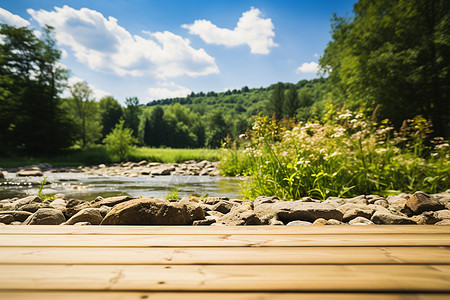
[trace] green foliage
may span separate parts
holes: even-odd
[[[171,192],[166,195],[166,200],[180,200],[181,198],[182,197],[178,196],[179,190],[177,187],[174,187],[174,188]]]
[[[295,117],[297,109],[298,109],[300,105],[298,95],[297,89],[295,85],[291,85],[288,90],[283,106],[283,110],[285,118],[291,118]],[[308,105],[308,106],[312,104],[312,103]]]
[[[102,136],[104,137],[111,132],[114,127],[119,121],[123,115],[123,111],[121,106],[116,99],[111,96],[107,96],[100,99],[99,104],[99,110],[102,128]]]
[[[277,120],[280,120],[283,116],[284,103],[285,99],[284,91],[284,87],[283,83],[280,82],[275,85],[266,108],[268,113],[270,116],[274,116]]]
[[[222,157],[222,152],[218,149],[184,149],[162,148],[156,148],[141,147],[137,148],[133,148],[129,155],[129,159],[133,161],[139,161],[144,159],[150,161],[160,162],[165,163],[178,163],[190,160],[203,161],[201,160],[215,161],[219,161]]]
[[[133,136],[138,137],[139,117],[141,113],[139,105],[139,99],[136,97],[128,97],[130,98],[126,98],[125,105],[126,103],[126,108],[124,109],[124,113],[125,127],[132,129]]]
[[[107,150],[114,158],[118,157],[117,158],[122,161],[127,158],[133,144],[137,142],[137,139],[134,138],[132,130],[129,128],[124,128],[124,121],[122,118],[110,134],[108,134],[104,140],[105,145]]]
[[[378,106],[377,116],[381,120],[388,117],[398,129],[404,120],[411,119],[417,115],[422,115],[433,123],[435,135],[450,136],[450,121],[449,114],[444,112],[450,111],[450,2],[446,0],[416,0],[412,1],[398,0],[382,0],[378,1],[360,0],[354,6],[354,18],[348,19],[334,16],[332,27],[332,40],[328,45],[320,61],[321,68],[328,73],[335,100],[351,109],[364,106],[371,112]]]
[[[324,125],[317,122],[301,123],[287,128],[288,124],[283,124],[267,117],[257,117],[252,129],[247,135],[247,144],[244,150],[238,154],[230,152],[220,168],[228,175],[232,175],[232,171],[250,175],[250,183],[244,187],[245,196],[250,199],[263,195],[275,195],[284,199],[298,199],[304,196],[310,196],[322,199],[332,196],[354,196],[362,194],[379,194],[384,195],[394,192],[414,192],[418,190],[434,193],[448,188],[450,169],[450,153],[448,143],[441,138],[434,141],[435,145],[427,146],[426,141],[429,130],[429,123],[420,116],[405,122],[401,131],[395,131],[388,121],[376,126],[361,113],[355,114],[348,111],[338,112],[332,106],[326,116],[327,121]]]
[[[1,23],[0,28],[1,39],[0,48],[0,152],[6,153],[39,154],[54,153],[69,146],[72,135],[71,124],[65,113],[61,108],[59,96],[64,86],[68,71],[60,67],[57,63],[60,57],[60,51],[56,50],[50,27],[44,27],[42,38],[37,38],[32,30],[24,27],[16,28]]]
[[[98,104],[93,98],[93,93],[87,82],[76,82],[70,89],[72,97],[66,100],[65,106],[75,125],[77,142],[83,150],[89,145],[94,143],[100,140],[102,129]]]

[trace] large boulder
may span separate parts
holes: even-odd
[[[32,215],[32,213],[31,212],[23,211],[2,211],[1,210],[0,215],[5,215],[9,214],[13,216],[14,220],[15,221],[20,222],[24,222],[28,217]]]
[[[112,207],[120,203],[121,203],[134,199],[136,199],[130,196],[118,196],[114,197],[110,197],[106,198],[99,197],[90,203],[89,207],[92,208],[98,208],[102,206],[107,206]]]
[[[51,208],[41,208],[33,214],[27,218],[23,224],[26,225],[58,225],[65,222],[66,221],[64,216],[60,210]]]
[[[327,220],[334,219],[342,221],[343,217],[343,213],[336,208],[328,204],[312,202],[292,201],[277,201],[273,203],[265,203],[259,204],[255,203],[254,209],[260,218],[269,219],[274,217],[286,224],[292,221],[299,220],[313,222],[318,218],[322,218]]]
[[[85,208],[77,213],[68,220],[65,224],[68,225],[73,225],[80,222],[88,222],[93,225],[98,225],[102,222],[103,218],[100,211],[100,208]]]
[[[151,198],[143,198],[127,201],[119,204],[113,207],[113,208],[102,221],[101,225],[188,225],[192,224],[192,219],[186,205],[176,203],[172,203],[166,200]]]
[[[229,212],[221,217],[222,218],[217,219],[217,223],[229,226],[248,225],[261,225],[261,220],[258,216],[252,209],[252,203],[242,203],[244,204],[234,206]]]
[[[428,195],[422,192],[415,192],[406,202],[406,207],[415,215],[421,214],[422,212],[429,211],[436,211],[444,209],[446,207],[437,200],[438,199],[432,198]]]

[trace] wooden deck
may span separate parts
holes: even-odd
[[[0,226],[0,299],[77,299],[193,299],[197,300],[248,299],[450,299],[450,226],[377,226],[278,226],[228,227],[143,226]]]

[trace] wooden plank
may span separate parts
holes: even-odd
[[[268,264],[288,265],[315,264],[445,264],[450,264],[450,249],[443,247],[272,247],[250,248],[235,247],[221,248],[119,248],[71,247],[31,247],[27,248],[15,247],[0,247],[0,264],[69,264],[116,265],[148,265],[152,264],[167,265],[205,265],[212,264],[233,265]]]
[[[448,278],[450,274],[450,266],[442,265],[419,266],[405,265],[349,265],[345,266],[327,265],[292,266],[280,265],[256,265],[248,266],[236,265],[228,266],[220,265],[198,266],[137,266],[123,265],[119,266],[57,265],[3,265],[0,274],[0,290],[86,290],[159,291],[240,291],[259,292],[269,291],[338,292],[410,292],[450,292],[450,286]]]
[[[50,247],[54,246],[59,247],[196,247],[200,246],[205,247],[244,247],[289,246],[406,246],[450,246],[450,234],[429,234],[425,235],[409,234],[361,235],[344,234],[334,235],[253,235],[225,234],[223,235],[142,235],[138,236],[122,235],[0,235],[0,245],[4,247],[33,247],[37,245]]]
[[[31,299],[36,300],[96,300],[100,299],[109,300],[143,300],[147,299],[156,300],[171,300],[175,299],[192,300],[231,300],[296,300],[300,299],[305,300],[366,300],[449,300],[449,294],[420,294],[404,293],[392,294],[382,293],[378,294],[358,293],[240,293],[230,292],[226,293],[208,292],[201,293],[191,292],[169,292],[165,293],[155,292],[151,293],[139,292],[81,292],[77,291],[61,292],[34,292],[12,291],[10,292],[0,292],[0,299],[17,300],[27,300]]]
[[[223,234],[238,233],[244,235],[288,234],[311,234],[315,235],[320,234],[364,234],[412,234],[450,234],[450,226],[418,225],[378,225],[356,226],[343,225],[329,226],[49,226],[43,225],[21,226],[0,226],[0,235],[17,234],[24,234],[28,235],[37,234],[52,235],[50,234],[61,235],[68,234],[72,235],[79,234],[124,235],[122,234],[131,235],[176,235]]]

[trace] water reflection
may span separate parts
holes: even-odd
[[[182,197],[192,194],[215,196],[225,196],[231,198],[244,198],[240,193],[239,185],[243,179],[221,177],[199,176],[162,176],[152,177],[143,175],[135,177],[115,176],[91,176],[80,173],[49,173],[47,180],[42,193],[46,195],[53,195],[57,193],[63,193],[69,198],[91,200],[99,196],[105,197],[123,195],[129,195],[135,197],[150,197],[163,198],[175,188],[179,189],[178,195]],[[8,174],[4,180],[0,182],[0,199],[15,197],[23,197],[29,195],[37,195],[43,177],[33,177],[23,178],[15,177],[14,174]]]

